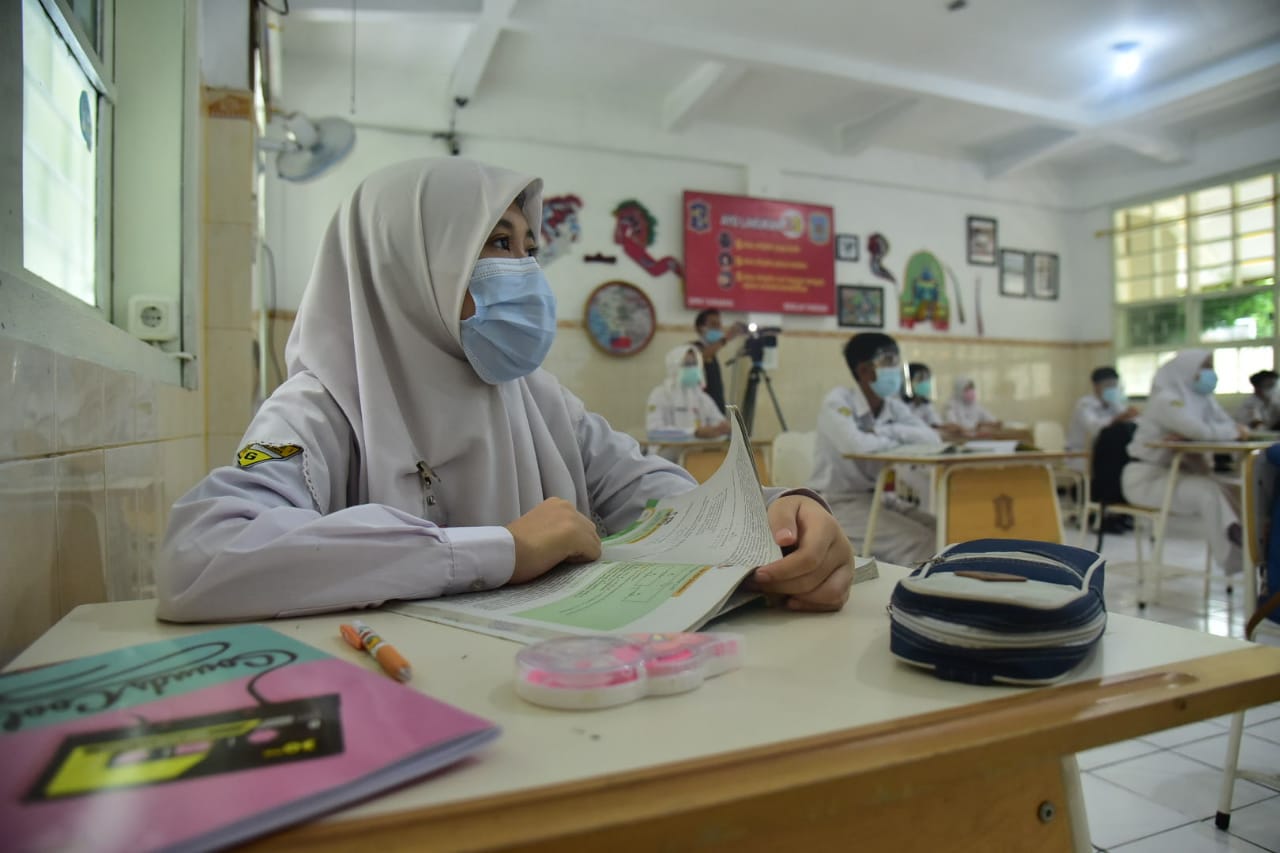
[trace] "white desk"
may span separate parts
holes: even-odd
[[[944,682],[895,661],[889,654],[888,596],[904,569],[881,565],[881,578],[858,585],[846,610],[834,615],[799,615],[767,610],[741,611],[723,624],[747,636],[745,668],[710,681],[693,693],[596,712],[559,712],[528,705],[513,693],[511,678],[515,644],[388,613],[365,614],[414,664],[414,687],[500,723],[504,734],[480,756],[424,782],[261,842],[274,849],[566,850],[646,851],[671,846],[737,850],[830,849],[857,837],[860,847],[898,851],[1004,849],[1067,850],[1073,845],[1070,823],[1084,817],[1073,797],[1074,752],[1280,699],[1280,650],[1114,615],[1098,653],[1073,676],[1077,684],[1045,689],[987,688]],[[29,666],[208,628],[156,624],[151,601],[79,606],[21,655],[12,666]],[[270,623],[273,628],[373,669],[377,664],[347,648],[338,637],[339,614]],[[1036,814],[1043,802],[1053,802],[1057,815],[1046,824]],[[1087,839],[1075,838],[1076,849],[1088,850]],[[1152,668],[1145,676],[1119,675]]]

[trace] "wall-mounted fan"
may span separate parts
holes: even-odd
[[[284,129],[285,139],[262,138],[257,144],[261,150],[276,151],[276,174],[285,181],[302,182],[313,179],[345,157],[353,148],[355,141],[355,128],[350,122],[342,118],[330,117],[313,120],[297,112],[283,116],[278,126]]]

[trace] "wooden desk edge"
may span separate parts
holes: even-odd
[[[868,799],[882,800],[1003,768],[1009,771],[1112,742],[1280,700],[1280,648],[1253,647],[1123,675],[1039,690],[967,706],[775,744],[512,793],[352,820],[314,823],[261,840],[258,846],[279,849],[336,850],[359,846],[428,847],[432,849],[481,850],[565,842],[582,833],[617,832],[624,838],[629,825],[733,805],[763,798],[805,786],[852,785]],[[428,784],[448,784],[448,771]]]
[[[855,454],[844,454],[843,458],[852,460],[882,462],[888,464],[980,464],[1005,465],[1010,464],[1045,465],[1068,459],[1087,458],[1087,451],[1022,451],[1014,453],[941,453],[933,455],[905,455],[899,456],[877,453]]]

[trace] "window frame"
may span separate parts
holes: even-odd
[[[1269,346],[1272,350],[1272,370],[1280,357],[1280,160],[1227,174],[1178,189],[1114,205],[1111,211],[1112,227],[1103,233],[1108,237],[1111,258],[1114,354],[1117,364],[1124,356],[1157,353],[1190,348],[1215,351]],[[1267,202],[1267,197],[1240,202],[1236,184],[1263,177],[1271,179],[1270,203],[1272,210],[1272,285],[1259,287],[1241,282],[1238,241],[1247,235],[1238,229],[1241,212]],[[1203,341],[1203,307],[1206,302],[1228,296],[1242,296],[1266,288],[1270,290],[1273,314],[1277,320],[1273,335],[1226,341]],[[1128,340],[1128,315],[1131,310],[1181,304],[1184,310],[1185,342],[1134,346]],[[1156,245],[1148,251],[1120,256],[1117,252],[1117,237],[1174,223],[1183,223],[1183,241],[1173,247],[1163,249]],[[1119,298],[1121,283],[1170,277],[1186,275],[1186,289],[1173,295],[1123,301]],[[1119,261],[1136,257],[1152,257],[1173,251],[1178,254],[1174,273],[1155,273],[1123,279],[1119,277]],[[1200,216],[1230,213],[1232,226],[1229,235],[1209,240],[1193,240],[1193,223]],[[1231,247],[1231,261],[1197,268],[1193,263],[1193,249],[1198,246],[1226,241]],[[1233,279],[1229,287],[1209,290],[1197,289],[1194,278],[1198,270],[1231,266]],[[1195,211],[1192,201],[1193,194],[1220,187],[1230,191],[1230,206]],[[1142,207],[1152,207],[1151,222],[1131,228],[1117,226],[1117,216]],[[1182,216],[1157,218],[1154,209],[1156,204],[1181,197]],[[1129,396],[1144,400],[1150,389],[1135,389]]]
[[[0,130],[0,334],[122,371],[128,371],[162,383],[196,388],[198,371],[191,353],[167,352],[139,340],[114,323],[112,315],[113,266],[112,229],[115,115],[114,50],[115,0],[102,0],[97,4],[99,44],[92,44],[66,0],[36,0],[68,46],[99,95],[96,183],[95,274],[96,305],[89,305],[26,269],[23,260],[23,121],[10,122]],[[178,295],[182,319],[181,349],[194,349],[198,344],[198,320],[194,310],[200,274],[198,248],[199,187],[189,180],[199,180],[198,122],[185,121],[183,132],[183,248]],[[23,3],[0,3],[0,80],[0,108],[10,115],[22,115],[23,83]],[[192,0],[182,0],[187,16],[184,84],[190,92],[190,81],[199,79],[195,52],[198,34]],[[188,104],[188,118],[199,113]]]

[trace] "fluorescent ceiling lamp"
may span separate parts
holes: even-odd
[[[1132,77],[1138,70],[1141,64],[1141,55],[1138,50],[1139,46],[1137,42],[1130,41],[1115,44],[1112,48],[1114,54],[1113,59],[1113,72],[1117,77],[1124,78]]]

